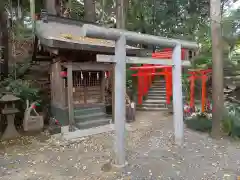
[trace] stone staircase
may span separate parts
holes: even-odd
[[[143,102],[143,104],[137,107],[139,108],[136,109],[143,111],[167,111],[168,109],[167,105],[166,104],[166,95],[165,80],[163,79],[156,79],[153,83],[151,88],[150,89],[146,98]]]
[[[104,104],[100,104],[96,105],[88,107],[75,107],[74,111],[75,125],[78,129],[86,129],[100,126],[104,125],[109,124],[112,118],[111,116],[106,114],[106,108]]]

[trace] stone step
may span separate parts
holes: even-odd
[[[152,99],[148,98],[148,99],[144,101],[144,103],[148,103],[149,105],[149,103],[156,104],[165,104],[166,102],[166,100],[164,99]]]
[[[105,125],[110,124],[111,120],[111,118],[99,118],[101,119],[88,120],[90,121],[83,122],[79,122],[74,125],[79,129],[87,129],[91,128]]]
[[[165,92],[166,88],[164,87],[151,87],[150,90],[164,90]]]
[[[106,118],[107,117],[106,113],[102,112],[93,112],[89,114],[79,115],[81,116],[76,116],[74,117],[76,122],[85,122],[93,120],[97,120],[102,118]]]
[[[152,87],[153,87],[156,88],[154,87],[162,88],[166,88],[166,84],[152,84],[151,88]]]
[[[166,96],[162,96],[158,94],[157,95],[153,94],[155,95],[149,95],[148,94],[147,99],[151,100],[149,99],[158,100],[166,100]]]
[[[153,84],[166,84],[166,81],[154,81]]]
[[[166,90],[164,89],[157,89],[153,88],[155,89],[150,89],[149,92],[166,92]]]
[[[152,93],[149,92],[147,97],[152,97],[153,98],[161,96],[162,97],[166,98],[166,93],[158,93],[150,92]]]
[[[159,80],[154,80],[153,83],[160,83],[165,82],[165,79],[157,79]]]
[[[142,105],[142,107],[153,108],[165,108],[166,106],[166,104],[165,103],[159,104],[149,103],[145,103],[145,101]]]
[[[166,83],[153,83],[152,86],[155,87],[165,87],[166,85]]]
[[[166,85],[165,84],[163,85],[158,85],[152,84],[150,88],[159,88],[166,89]]]
[[[169,109],[165,107],[163,108],[158,107],[152,108],[141,106],[143,107],[138,107],[137,110],[140,111],[168,111]]]
[[[74,116],[88,115],[89,114],[96,113],[100,113],[104,112],[105,114],[106,110],[105,106],[98,106],[98,107],[82,108],[75,108],[74,111]]]
[[[166,93],[166,89],[164,88],[150,88],[149,91],[165,91]]]
[[[165,96],[166,96],[166,92],[162,91],[164,92],[154,91],[149,91],[148,96],[151,95]]]

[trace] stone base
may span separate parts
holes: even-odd
[[[16,129],[14,123],[14,119],[12,118],[13,119],[8,120],[8,124],[5,131],[4,132],[1,138],[2,140],[13,139],[19,137],[20,135]]]
[[[62,126],[61,128],[61,132],[62,134],[66,134],[69,133],[69,126]]]

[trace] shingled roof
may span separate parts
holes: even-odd
[[[113,53],[115,48],[115,42],[113,41],[101,39],[97,39],[85,37],[84,34],[81,24],[77,23],[74,24],[72,20],[68,20],[72,22],[68,24],[68,21],[62,21],[50,20],[47,22],[43,22],[42,20],[38,20],[36,23],[36,34],[41,43],[42,44],[48,47],[53,48],[67,49],[76,50],[80,50],[93,51],[101,53]],[[131,46],[127,46],[127,54],[135,55],[139,55],[141,50],[143,50],[144,49],[136,48]]]

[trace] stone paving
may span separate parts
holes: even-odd
[[[224,179],[237,179],[237,175],[240,175],[240,142],[226,139],[218,140],[213,140],[206,134],[201,134],[185,129],[185,144],[180,148],[173,145],[173,136],[172,117],[164,115],[163,113],[149,112],[139,112],[137,116],[137,122],[132,124],[133,130],[127,133],[127,152],[128,166],[120,170],[110,166],[105,171],[104,168],[112,158],[113,151],[112,146],[114,139],[113,133],[107,133],[80,139],[76,142],[62,145],[60,141],[53,138],[45,139],[43,135],[39,137],[26,137],[8,142],[2,142],[0,146],[0,180],[66,180],[70,179],[77,180],[126,180],[154,180],[161,179],[166,180],[170,179],[181,180],[194,180],[207,179],[211,180]]]

